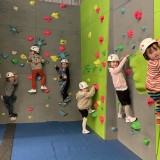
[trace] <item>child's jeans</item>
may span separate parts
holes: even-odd
[[[15,102],[17,98],[15,95],[10,95],[12,96],[3,96],[3,98],[7,108],[8,108],[9,115],[11,116],[13,113],[13,102]]]

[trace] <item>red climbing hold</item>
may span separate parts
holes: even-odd
[[[100,116],[99,119],[102,124],[104,121],[104,117],[102,116]]]
[[[45,21],[49,22],[53,19],[51,17],[47,16],[45,16],[44,19]]]
[[[95,55],[96,58],[100,58],[100,53],[98,52],[96,52]]]
[[[100,12],[100,8],[98,6],[96,9],[97,14],[98,13]]]
[[[66,48],[63,46],[59,46],[59,49],[57,50],[61,51],[65,51]]]
[[[99,39],[99,43],[102,44],[104,40],[103,36],[100,36]]]
[[[105,97],[103,96],[101,96],[101,102],[104,103]]]
[[[126,69],[125,71],[126,75],[130,75],[131,73],[131,69]]]
[[[98,103],[94,103],[94,108],[98,108]]]
[[[142,12],[140,11],[136,11],[135,10],[134,15],[137,20],[141,20],[142,16]]]
[[[65,4],[60,4],[60,6],[58,7],[62,8],[66,8],[68,6]]]
[[[34,38],[32,36],[28,36],[27,40],[28,38],[28,41],[33,41]]]
[[[98,84],[94,84],[94,88],[97,90],[99,90],[99,85]]]
[[[147,99],[148,106],[152,106],[153,105],[155,101],[150,97]]]
[[[104,67],[106,67],[106,62],[102,62],[102,67],[106,68]]]
[[[103,23],[104,17],[105,16],[100,16],[100,22]]]
[[[50,35],[51,33],[51,31],[47,30],[45,30],[44,33],[46,35]]]
[[[134,31],[130,30],[127,32],[127,36],[130,38],[134,37],[133,36],[133,32]]]

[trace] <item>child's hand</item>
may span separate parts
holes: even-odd
[[[15,73],[14,76],[16,80],[18,77]]]
[[[126,54],[125,56],[127,59],[130,55],[131,54]]]
[[[41,59],[41,62],[44,63],[46,61],[43,59]]]

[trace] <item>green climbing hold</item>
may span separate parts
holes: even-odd
[[[102,55],[105,56],[106,56],[106,51],[102,51]]]
[[[95,111],[96,112],[92,113],[92,117],[96,118],[98,115],[99,114]]]
[[[151,141],[147,138],[144,138],[143,141],[144,144],[148,146],[150,142]]]
[[[91,66],[89,65],[85,65],[85,70],[88,72],[90,72],[91,68]]]
[[[137,131],[140,131],[141,130],[141,126],[139,121],[136,121],[131,123],[131,128]]]
[[[119,51],[123,51],[124,50],[124,46],[122,45],[120,45],[117,47]]]
[[[18,58],[14,57],[16,58],[12,58],[11,61],[13,64],[18,64]]]
[[[104,108],[103,105],[102,107],[100,107],[103,112]]]

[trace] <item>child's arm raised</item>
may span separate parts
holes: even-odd
[[[95,87],[93,85],[89,92],[86,93],[86,97],[89,98],[93,97],[95,93]]]

